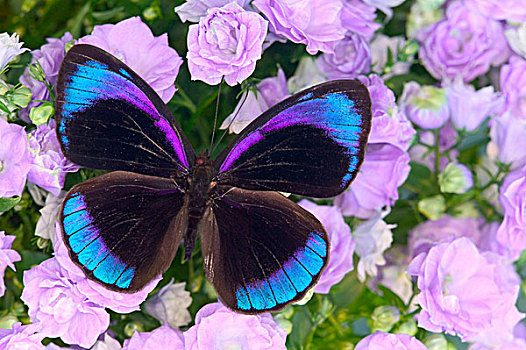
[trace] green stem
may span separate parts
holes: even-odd
[[[435,138],[434,153],[435,151],[435,167],[434,171],[437,182],[438,182],[438,178],[440,165],[440,155],[441,157],[439,146],[439,129],[435,129],[437,130],[434,130]]]

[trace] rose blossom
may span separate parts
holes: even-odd
[[[23,127],[15,124],[9,123],[0,117],[0,198],[4,197],[19,196],[22,194],[31,163],[31,160],[27,145],[27,137]]]
[[[307,200],[301,200],[298,204],[313,214],[321,222],[329,237],[330,241],[330,258],[327,266],[321,275],[319,280],[315,287],[314,292],[324,294],[328,294],[331,287],[341,281],[347,273],[353,270],[353,256],[355,245],[349,225],[346,224],[339,208],[332,206],[327,206],[319,205]]]
[[[487,86],[476,91],[472,85],[463,83],[462,79],[457,79],[452,83],[446,83],[445,87],[446,91],[448,105],[451,113],[451,120],[456,129],[464,129],[469,132],[475,131],[487,117],[492,115],[501,110],[504,100],[500,93],[495,92],[493,86]]]
[[[263,42],[267,32],[268,23],[258,13],[246,11],[235,3],[230,3],[220,8],[210,8],[206,16],[201,18],[198,24],[190,25],[187,39],[188,47],[187,59],[190,72],[193,80],[201,80],[211,85],[219,84],[223,77],[228,85],[233,86],[249,77],[255,69],[256,61],[261,58]]]
[[[13,58],[19,55],[28,50],[27,48],[22,48],[23,42],[19,42],[19,38],[17,34],[13,33],[10,37],[8,33],[0,33],[0,73]]]
[[[513,326],[524,316],[515,307],[520,284],[520,279],[515,272],[512,265],[506,264],[501,257],[491,252],[480,253],[470,238],[462,237],[451,242],[434,245],[427,253],[422,253],[413,259],[408,268],[408,272],[412,275],[417,276],[417,282],[420,293],[416,298],[422,309],[417,316],[418,326],[432,332],[444,332],[454,335],[458,335],[462,341],[469,341],[486,332],[492,332],[502,339],[512,337]]]
[[[0,329],[0,349],[7,350],[18,350],[22,349],[27,350],[43,350],[46,348],[42,345],[42,341],[45,336],[40,333],[35,333],[39,327],[33,324],[27,325],[23,325],[19,322],[14,324],[13,324],[11,329]]]
[[[321,71],[325,73],[329,79],[353,79],[360,74],[366,73],[370,71],[371,61],[371,52],[367,40],[361,35],[353,33],[349,33],[334,46],[334,53],[325,53],[318,57],[317,63],[320,67]]]
[[[69,279],[67,273],[60,266],[57,258],[51,258],[24,272],[24,287],[21,298],[28,307],[30,319],[41,326],[40,332],[47,337],[59,337],[68,344],[76,344],[89,348],[96,342],[99,335],[109,327],[110,316],[103,307],[90,301],[77,289],[75,283]]]
[[[133,17],[115,24],[95,25],[92,34],[80,38],[77,43],[91,44],[107,51],[121,60],[149,84],[157,93],[165,103],[169,101],[176,91],[174,83],[176,77],[182,64],[182,59],[174,49],[169,46],[167,33],[155,38],[149,27],[138,17]]]
[[[223,6],[234,1],[236,3],[240,6],[248,10],[250,0],[188,0],[181,5],[174,8],[174,11],[178,14],[180,18],[183,23],[187,21],[197,23],[200,18],[205,16],[209,8],[218,8]]]
[[[442,20],[421,31],[419,38],[421,44],[419,55],[424,65],[433,76],[438,79],[462,77],[466,83],[489,71],[490,66],[498,66],[507,60],[510,51],[505,38],[502,24],[498,22],[485,17],[465,5],[464,1],[457,1],[449,4],[446,11],[446,17]]]
[[[159,349],[168,350],[183,350],[185,349],[183,333],[170,327],[169,325],[164,325],[149,332],[135,332],[130,339],[125,340],[122,350],[155,350]]]
[[[516,118],[526,120],[526,103],[524,103],[526,96],[526,60],[516,55],[511,57],[508,64],[502,66],[500,73],[500,86],[505,97],[505,104],[504,108]]]
[[[195,320],[195,325],[184,333],[185,350],[207,350],[219,346],[223,348],[230,348],[234,349],[241,348],[278,350],[279,349],[286,349],[285,344],[287,332],[280,328],[273,319],[270,313],[266,313],[258,315],[244,315],[231,311],[219,303],[212,303],[204,306],[197,312]],[[222,332],[217,332],[219,326]]]
[[[51,118],[47,124],[39,125],[34,131],[29,134],[29,148],[32,159],[32,164],[28,174],[28,181],[38,185],[56,196],[58,196],[64,184],[66,173],[78,171],[79,167],[65,158],[60,148],[55,129],[55,121]]]
[[[392,334],[379,331],[366,337],[356,344],[355,350],[378,350],[385,349],[408,350],[427,350],[426,346],[417,339],[407,334]]]
[[[61,63],[65,55],[65,44],[73,39],[72,35],[67,31],[60,39],[54,38],[48,38],[45,40],[49,43],[43,45],[40,49],[30,51],[33,57],[32,63],[38,61],[46,77],[46,80],[50,85],[55,86],[60,66]],[[33,101],[29,104],[27,108],[23,109],[19,114],[24,121],[29,122],[29,113],[30,109],[41,104],[42,103],[35,100],[39,100],[50,101],[50,94],[45,84],[32,78],[28,67],[20,78],[20,82],[31,90]]]
[[[4,231],[0,231],[0,297],[4,295],[5,291],[4,277],[5,271],[8,266],[14,271],[15,269],[14,263],[21,260],[19,253],[12,249],[10,249],[14,240],[17,236],[9,235],[6,236]]]
[[[432,86],[421,86],[417,83],[412,81],[405,84],[403,93],[401,99],[401,107],[409,118],[418,126],[425,129],[435,129],[439,128],[445,124],[449,118],[450,114],[446,96],[446,90]]]
[[[285,74],[280,67],[276,77],[271,77],[263,79],[257,86],[257,96],[251,89],[241,97],[240,101],[232,113],[221,124],[220,129],[224,129],[229,128],[230,133],[239,133],[249,124],[260,115],[274,105],[289,96]]]

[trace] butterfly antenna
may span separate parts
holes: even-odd
[[[210,144],[209,148],[211,149],[212,147],[215,135],[215,131],[217,126],[217,121],[219,105],[220,98],[222,85],[224,80],[224,77],[223,77],[219,85],[218,95],[217,96],[216,103],[216,107],[214,121],[213,130]]]
[[[228,131],[238,115],[244,103],[245,103],[248,96],[248,90],[244,95],[240,107],[235,114],[223,133],[217,142],[211,150],[210,153],[211,156],[212,154],[215,149],[220,143],[225,136]]]

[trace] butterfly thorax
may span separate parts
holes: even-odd
[[[213,174],[213,163],[207,151],[200,153],[197,158],[191,174],[187,180],[186,200],[188,201],[188,225],[185,237],[185,260],[190,259],[195,243],[198,225],[206,209],[210,193],[216,185],[212,182]]]

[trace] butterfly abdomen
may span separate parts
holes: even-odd
[[[208,204],[209,194],[214,186],[212,182],[213,172],[213,165],[211,160],[207,154],[200,154],[197,159],[191,175],[187,180],[187,190],[186,194],[188,203],[188,225],[185,237],[185,259],[189,261],[194,248],[197,235],[197,231],[199,223],[204,214],[206,208]]]

